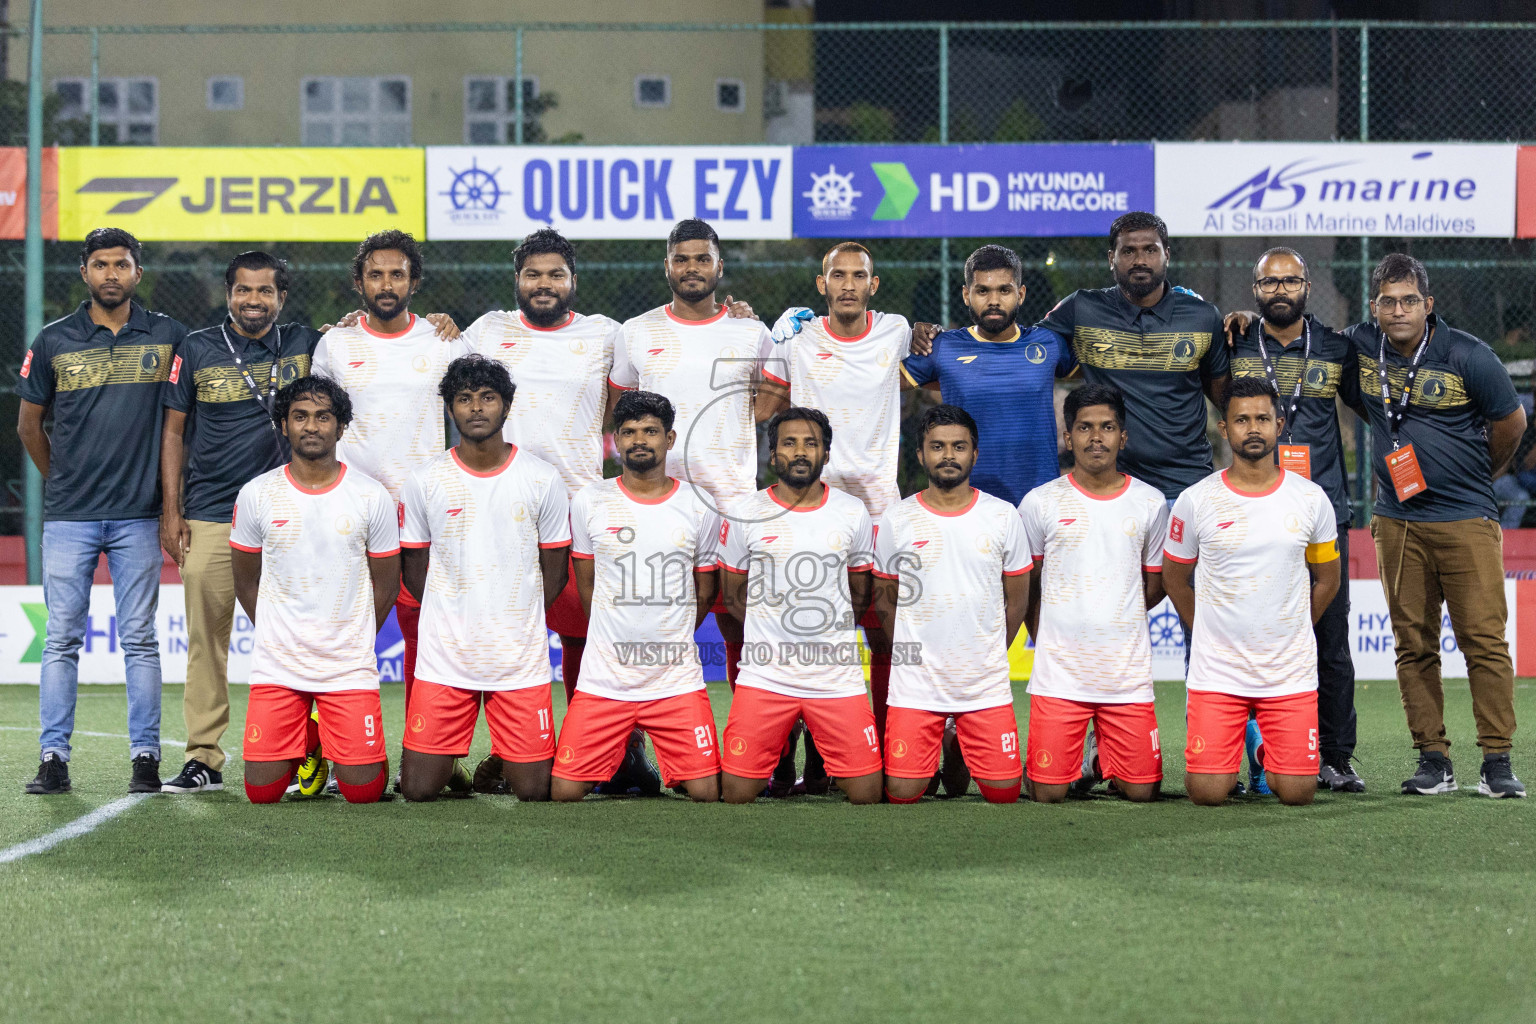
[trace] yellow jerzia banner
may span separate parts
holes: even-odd
[[[423,237],[425,225],[425,156],[421,148],[234,148],[66,147],[59,150],[59,238],[76,241],[98,226],[119,226],[143,240],[180,241],[254,240],[267,241],[353,241],[384,228],[398,228]]]

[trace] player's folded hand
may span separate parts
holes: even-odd
[[[804,326],[814,320],[815,316],[814,312],[808,307],[792,307],[784,312],[775,324],[772,333],[772,339],[777,345],[788,341],[801,331]]]
[[[445,341],[451,341],[457,339],[462,334],[452,317],[446,313],[432,313],[425,315],[425,319],[434,326],[436,336]]]
[[[729,293],[724,301],[728,311],[728,318],[747,319],[760,319],[747,301],[743,300],[735,300]]]
[[[1237,338],[1245,333],[1252,322],[1256,318],[1255,314],[1245,311],[1238,311],[1227,314],[1224,320],[1224,329],[1226,334],[1228,347],[1234,346]]]
[[[911,341],[911,350],[914,355],[921,356],[926,356],[931,353],[933,340],[941,331],[940,325],[924,322],[913,323]]]

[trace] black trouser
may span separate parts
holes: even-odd
[[[1338,528],[1338,544],[1341,561],[1341,580],[1338,592],[1314,627],[1318,662],[1318,709],[1320,754],[1325,762],[1344,760],[1353,753],[1356,743],[1356,714],[1354,706],[1355,678],[1349,636],[1349,576],[1348,523],[1339,523]]]

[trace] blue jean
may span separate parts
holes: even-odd
[[[91,585],[99,554],[105,551],[114,588],[116,642],[123,650],[126,670],[130,758],[147,753],[159,760],[162,676],[155,626],[162,559],[157,519],[80,522],[50,521],[43,524],[42,551],[44,599],[48,613],[45,642],[41,660],[40,711],[42,757],[54,752],[68,762],[77,695],[79,653],[90,625],[92,638],[114,643],[111,625],[104,629],[89,621]]]

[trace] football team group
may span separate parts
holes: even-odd
[[[140,243],[118,228],[92,231],[80,257],[89,299],[34,338],[20,371],[18,433],[46,482],[41,556],[48,617],[41,671],[41,763],[27,793],[67,792],[79,662],[98,558],[107,556],[126,671],[132,792],[221,790],[228,708],[227,662],[237,603],[254,626],[243,750],[245,791],[256,804],[335,791],[353,803],[384,799],[391,777],[374,639],[392,608],[404,638],[405,721],[394,790],[412,801],[482,792],[573,802],[595,790],[732,802],[839,788],[853,804],[979,791],[990,802],[1057,801],[1101,783],[1128,801],[1158,800],[1163,776],[1147,612],[1168,596],[1183,623],[1187,666],[1185,789],[1194,803],[1216,805],[1246,788],[1304,805],[1321,789],[1358,794],[1346,563],[1350,510],[1338,402],[1367,418],[1374,436],[1374,541],[1394,628],[1400,690],[1418,766],[1403,793],[1454,791],[1439,672],[1442,600],[1468,663],[1485,795],[1525,796],[1509,762],[1516,717],[1493,477],[1515,457],[1526,413],[1493,350],[1437,315],[1423,264],[1402,253],[1384,257],[1371,278],[1373,320],[1335,331],[1305,311],[1312,284],[1300,253],[1271,248],[1253,266],[1254,311],[1228,314],[1168,280],[1171,248],[1161,219],[1138,211],[1109,228],[1110,287],[1075,291],[1032,328],[1018,325],[1024,268],[1012,249],[985,244],[966,260],[962,294],[973,324],[951,331],[874,309],[880,283],[870,251],[849,241],[827,250],[814,282],[827,311],[791,308],[769,330],[746,302],[716,299],[725,268],[716,232],[699,219],[676,224],[662,266],[671,301],[623,323],[578,310],[577,258],[557,231],[535,231],[513,252],[516,308],[486,313],[461,333],[449,316],[412,313],[424,261],[411,235],[385,230],[363,241],[350,269],[363,309],[321,329],[279,321],[291,285],[288,265],[263,251],[238,254],[226,272],[227,317],[193,333],[134,300],[143,272]],[[160,780],[160,662],[155,623],[164,549],[181,568],[189,642],[185,765],[171,782]],[[713,613],[733,697],[718,737],[694,631]],[[1020,745],[1007,653],[1021,627],[1035,640],[1027,739]],[[903,499],[898,484],[904,403],[921,404],[911,438],[926,484]],[[558,634],[568,710],[555,730],[547,629]],[[471,773],[462,766],[483,708],[493,752]],[[1233,461],[1214,473],[1208,399]],[[611,431],[619,474],[604,478],[605,432]],[[758,486],[760,432],[773,474]]]

